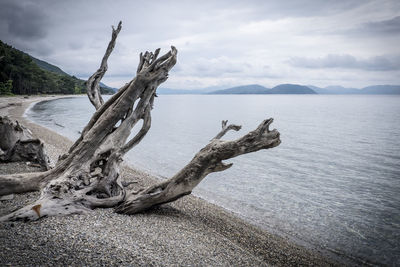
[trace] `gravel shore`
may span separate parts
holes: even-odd
[[[0,266],[143,266],[268,266],[272,265],[287,266],[305,265],[310,266],[334,266],[339,264],[319,253],[295,244],[287,239],[271,234],[240,219],[233,214],[219,207],[193,196],[187,196],[179,200],[144,213],[131,216],[117,214],[111,209],[97,209],[87,215],[74,215],[63,217],[52,217],[29,223],[18,222],[10,223],[0,223]],[[13,97],[9,98],[0,98],[0,116],[6,115],[28,127],[34,134],[45,142],[47,152],[53,161],[68,149],[72,142],[68,139],[29,121],[23,117],[24,111],[31,103],[56,98],[54,97]],[[13,199],[0,201],[0,216],[8,213],[33,201],[40,194],[36,192],[19,195],[15,195]],[[123,166],[122,175],[126,181],[138,181],[130,187],[136,188],[153,183],[157,179],[148,174],[135,170],[128,166]],[[34,168],[18,163],[0,165],[0,174],[22,171],[35,171]]]

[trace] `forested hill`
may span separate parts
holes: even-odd
[[[85,81],[69,75],[59,68],[44,61],[35,58],[0,41],[0,94],[6,94],[10,93],[15,94],[75,94],[86,93]],[[101,92],[105,94],[110,94],[115,93],[111,88],[101,87]]]

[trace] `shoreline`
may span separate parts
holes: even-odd
[[[228,265],[240,265],[244,266],[255,265],[332,265],[347,264],[344,262],[338,263],[326,256],[327,252],[313,250],[296,244],[289,240],[266,231],[243,220],[233,213],[195,196],[187,196],[182,199],[141,214],[130,216],[116,214],[110,209],[97,209],[87,215],[76,215],[61,217],[46,218],[34,223],[8,223],[0,225],[1,245],[7,249],[7,255],[0,254],[0,263],[15,265],[33,264],[48,265],[58,264],[79,265]],[[22,97],[0,98],[0,116],[7,115],[30,129],[34,135],[42,139],[51,160],[55,161],[59,155],[66,151],[73,141],[31,121],[24,115],[28,108],[37,102],[72,96],[32,97],[26,99]],[[135,180],[134,188],[154,183],[155,177],[124,164],[121,175],[127,180]],[[12,200],[0,202],[0,216],[38,196],[38,193],[29,193],[17,196]],[[56,249],[55,254],[60,254],[52,259],[41,250],[27,248],[26,244],[34,244],[46,239],[39,248],[46,248],[49,242],[49,235],[66,246],[60,247],[58,243],[53,245]],[[10,233],[26,233],[20,243],[16,244],[15,239]],[[22,104],[2,107],[3,102],[12,100]],[[26,255],[30,260],[22,256],[21,251],[30,252]],[[83,253],[84,256],[71,259],[71,255],[79,255]],[[28,239],[32,235],[33,239]],[[116,258],[111,257],[115,254]]]

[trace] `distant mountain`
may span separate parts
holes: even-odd
[[[360,89],[354,88],[346,88],[342,86],[328,86],[324,88],[317,87],[315,86],[309,85],[307,86],[316,92],[316,93],[321,94],[360,94]]]
[[[282,84],[277,86],[276,86],[265,93],[270,94],[317,94],[315,91],[306,86],[299,85],[293,84]]]
[[[176,89],[162,88],[158,88],[157,90],[157,94],[164,95],[169,95],[186,94],[203,94],[206,92],[203,90],[192,90]]]
[[[211,94],[315,94],[317,93],[308,87],[300,85],[292,84],[282,84],[275,87],[271,89],[255,84],[252,85],[248,85],[235,87],[222,90],[219,90],[208,93]]]
[[[256,84],[251,84],[253,85],[249,85],[239,86],[235,87],[226,89],[213,91],[208,94],[266,94],[269,89],[260,85]]]
[[[120,88],[115,88],[108,86],[105,84],[101,82],[99,84],[101,89],[102,88],[103,88],[107,90],[110,90],[114,93],[118,91],[119,89]]]
[[[220,86],[219,85],[215,86],[212,86],[204,88],[198,89],[178,89],[162,88],[158,88],[157,90],[157,94],[164,95],[168,95],[187,94],[207,94],[214,91],[219,90],[224,88],[224,86]]]
[[[216,88],[209,88],[194,90],[187,90],[159,88],[157,92],[159,94],[324,94],[335,95],[358,94],[400,94],[400,85],[379,85],[369,86],[362,89],[352,88],[347,88],[338,85],[334,86],[328,86],[323,88],[311,85],[304,86],[295,84],[282,84],[269,89],[257,84],[250,85],[247,85],[234,87],[226,89],[214,90],[209,91]]]
[[[361,89],[353,88],[346,88],[342,86],[328,86],[324,88],[317,87],[315,86],[309,85],[308,87],[312,89],[319,94],[334,94],[338,95],[351,94],[400,94],[400,85],[375,85],[366,87]]]
[[[375,85],[373,86],[369,86],[361,89],[361,93],[364,94],[400,94],[400,85]]]

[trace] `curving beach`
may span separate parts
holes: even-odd
[[[0,266],[50,266],[59,265],[80,266],[84,265],[99,266],[135,266],[139,265],[154,266],[188,265],[213,266],[265,266],[269,265],[292,266],[304,265],[329,266],[342,265],[329,257],[327,253],[309,249],[296,244],[284,238],[271,234],[240,219],[233,214],[217,206],[191,195],[172,203],[147,212],[131,216],[117,214],[111,209],[97,209],[87,215],[78,215],[44,218],[38,221],[30,223],[17,222],[0,224]],[[0,98],[0,116],[8,116],[24,125],[32,131],[33,135],[44,141],[47,151],[53,162],[68,149],[72,141],[52,131],[31,122],[22,115],[32,103],[66,96],[56,97],[20,97]],[[15,195],[13,199],[0,201],[0,217],[38,198],[38,192],[19,195]],[[130,187],[135,188],[154,183],[156,178],[125,165],[122,172],[125,181],[137,181]],[[32,167],[14,163],[12,164],[0,164],[0,174],[25,171],[35,171]]]

